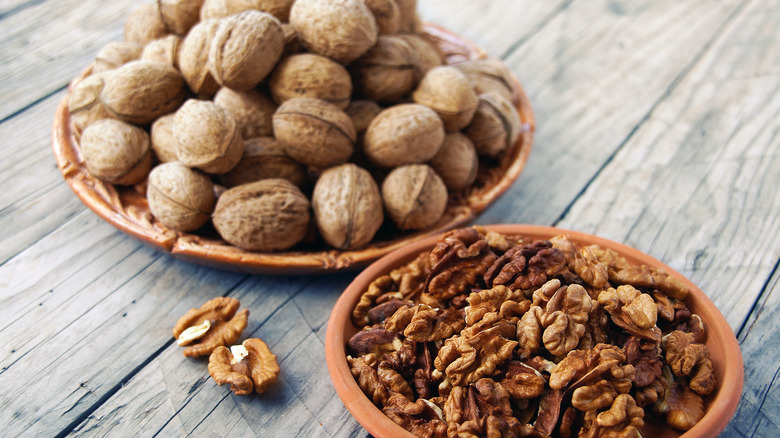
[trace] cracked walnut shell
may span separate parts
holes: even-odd
[[[276,357],[270,350],[266,343],[258,338],[249,338],[239,345],[235,345],[228,348],[224,346],[217,347],[211,354],[209,358],[208,370],[210,375],[219,386],[230,383],[230,389],[237,395],[243,395],[250,394],[253,390],[257,393],[263,393],[277,380],[280,370]]]
[[[246,326],[249,310],[245,309],[237,313],[240,303],[236,298],[220,297],[209,301],[197,309],[192,308],[178,320],[173,330],[173,335],[177,340],[177,345],[188,347],[184,349],[184,355],[188,357],[197,357],[210,354],[217,347],[232,344],[237,341]]]

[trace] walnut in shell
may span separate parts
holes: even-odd
[[[271,75],[268,83],[271,94],[276,102],[281,103],[296,97],[309,97],[321,99],[331,103],[342,109],[346,108],[350,101],[352,93],[352,80],[346,69],[340,64],[324,56],[306,53],[290,55],[282,60]]]
[[[173,133],[173,129],[175,114],[171,113],[157,119],[152,123],[150,131],[151,145],[153,151],[159,162],[164,163],[178,160],[177,152],[178,144]]]
[[[352,163],[347,163],[324,170],[315,185],[312,197],[312,206],[320,234],[327,243],[338,249],[348,249],[360,247],[370,242],[383,222],[383,213],[382,200],[378,186],[369,172]]]
[[[106,108],[119,118],[128,122],[141,125],[149,123],[161,116],[172,112],[178,108],[184,97],[184,82],[180,73],[172,67],[161,63],[140,60],[130,62],[108,73],[105,84],[101,93],[101,99]]]
[[[215,227],[221,236],[229,243],[247,250],[271,251],[288,249],[303,239],[308,232],[310,217],[310,202],[295,185],[285,179],[265,179],[257,182],[242,185],[229,189],[219,197],[212,219]]]
[[[174,161],[158,165],[149,173],[147,191],[147,198],[151,214],[169,228],[183,232],[194,231],[208,222],[216,200],[213,185],[209,177],[197,170],[191,169],[179,162]]]
[[[209,50],[219,25],[219,21],[215,19],[202,21],[196,24],[185,37],[180,48],[178,63],[180,71],[191,91],[200,98],[211,98],[220,87],[209,70],[208,61]]]
[[[478,159],[476,150],[469,138],[458,132],[447,134],[439,151],[430,162],[431,166],[442,179],[448,189],[453,191],[465,189],[473,183],[476,178],[478,169]]]
[[[425,106],[417,104],[400,104],[388,108],[380,112],[373,120],[366,131],[364,142],[364,152],[371,161],[383,167],[394,167],[406,164],[426,162],[435,156],[442,144],[445,134],[442,121],[433,110]]]
[[[428,71],[436,67],[444,64],[444,56],[438,46],[425,36],[421,34],[400,34],[399,37],[407,43],[411,49],[412,55],[412,60],[417,78],[418,82],[426,75]]]
[[[347,114],[352,120],[357,133],[360,134],[364,132],[368,127],[373,119],[382,111],[382,107],[374,101],[370,100],[353,100],[345,110]]]
[[[224,173],[232,169],[239,161],[243,152],[243,143],[235,117],[229,112],[210,101],[203,101],[189,98],[175,113],[173,133],[177,143],[177,149],[176,154],[179,160],[189,167],[196,167],[208,173]]]
[[[245,139],[256,137],[271,136],[273,132],[272,123],[272,117],[277,108],[276,103],[264,93],[257,90],[241,91],[237,91],[223,86],[214,97],[214,103],[227,110],[237,118],[242,137]]]
[[[300,163],[317,168],[323,168],[346,162],[353,152],[353,145],[356,140],[356,133],[351,120],[347,114],[336,106],[322,100],[310,98],[293,98],[280,105],[273,117],[273,123],[274,135],[284,148],[286,153]]]
[[[268,13],[275,16],[280,22],[287,22],[289,18],[289,12],[294,0],[205,0],[201,12],[201,19],[216,19],[223,18],[248,10],[256,10]]]
[[[90,124],[83,132],[80,143],[80,149],[88,172],[93,176],[111,184],[130,185],[141,182],[148,174],[152,164],[152,157],[149,136],[144,129],[119,120],[109,119],[102,119]]]
[[[103,72],[114,69],[128,62],[139,59],[141,56],[144,46],[132,41],[115,41],[110,42],[100,49],[95,58],[92,74]]]
[[[395,0],[399,8],[400,15],[399,32],[402,33],[419,33],[421,29],[421,24],[420,19],[417,13],[417,0]]]
[[[439,66],[428,71],[412,95],[415,102],[425,105],[435,110],[443,120],[446,132],[458,131],[469,124],[477,108],[478,99],[468,79],[456,68],[448,66]]]
[[[90,75],[76,85],[73,90],[69,98],[68,105],[72,124],[76,133],[80,133],[92,122],[105,118],[115,118],[115,116],[105,107],[100,99],[100,94],[104,86],[106,77],[106,73],[99,73]]]
[[[172,33],[183,36],[199,21],[200,11],[204,0],[157,0],[158,8],[161,20]]]
[[[401,12],[395,0],[363,0],[366,5],[374,16],[377,26],[379,35],[390,35],[397,34],[400,28],[401,20]]]
[[[495,92],[500,94],[507,100],[515,104],[517,103],[517,96],[515,92],[513,78],[509,70],[506,66],[500,59],[492,58],[473,60],[452,65],[462,72],[471,83],[477,95],[489,92]]]
[[[156,3],[149,3],[147,4],[142,4],[129,15],[125,23],[124,32],[124,37],[125,41],[132,41],[142,45],[166,35],[170,32],[162,20]]]
[[[439,221],[445,211],[448,199],[447,189],[442,180],[431,167],[425,164],[413,164],[398,167],[392,170],[385,179],[382,185],[382,197],[388,215],[400,230],[424,229],[432,226]]]
[[[517,110],[513,104],[499,93],[490,92],[479,95],[479,103],[473,119],[465,131],[466,135],[472,140],[479,154],[492,157],[496,156],[516,143],[520,134],[521,122]]]
[[[376,43],[378,32],[377,24],[371,11],[361,0],[296,0],[290,11],[290,22],[305,47],[311,52],[326,56],[343,63],[347,63],[358,58]]]
[[[411,48],[404,39],[399,36],[380,36],[374,46],[365,53],[362,57],[352,64],[350,68],[355,78],[355,85],[357,93],[369,99],[385,102],[396,102],[412,91],[417,84],[419,79],[415,69],[414,58]]]
[[[273,69],[281,57],[284,47],[284,37],[279,20],[270,14],[253,10],[248,10],[223,19],[212,41],[208,57],[210,71],[219,84],[238,90],[246,91],[256,87]]]
[[[150,42],[143,48],[140,59],[148,61],[153,61],[165,63],[175,68],[178,68],[178,60],[179,50],[181,46],[182,37],[172,34]]]
[[[306,182],[307,174],[305,167],[288,156],[283,149],[273,137],[255,137],[244,141],[244,151],[240,161],[233,170],[219,176],[219,181],[227,187],[231,187],[268,178],[283,178],[300,187]]]

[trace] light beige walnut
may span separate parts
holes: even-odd
[[[258,90],[238,91],[225,87],[218,91],[213,100],[218,105],[224,108],[236,117],[238,122],[242,137],[246,139],[257,137],[271,136],[273,134],[272,117],[277,108],[277,104],[269,97],[264,93]]]
[[[188,99],[175,114],[173,129],[173,133],[177,143],[176,155],[181,162],[190,167],[196,167],[208,173],[218,174],[228,172],[239,162],[243,152],[243,143],[235,117],[229,112],[210,101],[204,101],[193,99]]]
[[[111,119],[102,119],[90,124],[83,132],[80,143],[80,149],[88,172],[93,176],[109,183],[121,185],[131,185],[141,182],[150,171],[152,163],[152,157],[149,136],[144,129],[122,121]]]
[[[465,189],[473,183],[476,178],[479,164],[476,150],[472,142],[463,134],[456,132],[447,134],[439,151],[431,160],[429,164],[442,179],[448,189],[453,191]]]
[[[509,70],[506,66],[500,59],[492,58],[473,60],[452,65],[463,72],[472,85],[477,95],[489,92],[495,92],[514,104],[517,103],[517,97],[515,91],[513,78]]]
[[[240,161],[232,170],[219,176],[219,181],[227,187],[232,187],[247,183],[270,178],[282,178],[288,180],[297,186],[301,186],[307,181],[307,173],[305,167],[288,156],[283,149],[273,137],[256,137],[244,140],[244,151]]]
[[[273,117],[273,127],[275,137],[283,146],[287,154],[300,163],[317,168],[323,168],[346,162],[353,152],[353,145],[356,140],[356,133],[351,120],[345,112],[334,105],[319,99],[307,98],[293,98],[280,105]]]
[[[434,109],[444,122],[444,127],[447,132],[455,132],[469,125],[476,110],[479,101],[468,79],[456,68],[448,66],[440,66],[429,70],[420,82],[417,88],[412,94],[414,101]]]
[[[177,109],[183,100],[185,90],[183,78],[177,70],[170,66],[161,63],[138,60],[130,62],[117,69],[109,72],[101,94],[101,99],[106,108],[119,118],[128,122],[140,125],[148,124],[160,116],[170,113]]]
[[[191,169],[179,162],[173,161],[156,166],[149,174],[147,189],[147,198],[152,215],[169,228],[185,232],[196,230],[208,222],[216,200],[213,184],[208,176],[197,170]]]
[[[247,91],[257,86],[271,71],[276,65],[281,57],[284,47],[284,35],[279,20],[270,14],[253,10],[248,10],[222,20],[211,44],[208,57],[211,74],[219,84],[238,90]]]
[[[200,11],[204,0],[157,0],[158,8],[161,20],[170,31],[178,35],[183,36],[199,21]]]
[[[177,152],[178,144],[173,133],[173,129],[175,114],[172,113],[161,117],[157,119],[152,123],[150,131],[151,145],[153,151],[159,162],[164,163],[178,160]]]
[[[377,26],[379,35],[390,35],[397,34],[400,28],[401,20],[401,12],[395,0],[363,0],[366,5],[374,16]]]
[[[415,69],[414,56],[411,48],[404,39],[399,36],[383,36],[379,37],[376,44],[349,67],[355,79],[355,87],[358,94],[366,98],[383,102],[396,102],[411,92],[418,83],[419,78]]]
[[[308,232],[310,217],[310,202],[295,185],[285,179],[265,179],[252,183],[246,184],[229,189],[219,197],[212,218],[213,224],[221,236],[231,244],[248,250],[271,251],[288,249],[302,240]]]
[[[220,87],[209,70],[208,57],[211,44],[215,36],[220,23],[219,20],[213,19],[199,22],[191,29],[182,42],[179,54],[178,65],[182,75],[191,91],[200,98],[211,98]]]
[[[516,108],[509,100],[494,92],[489,92],[479,96],[479,104],[471,122],[464,132],[472,140],[480,155],[495,157],[505,150],[510,149],[518,140],[521,128],[521,122]]]
[[[153,61],[165,63],[175,68],[178,68],[178,62],[179,52],[182,41],[182,37],[172,34],[150,42],[143,48],[140,59],[148,61]]]
[[[125,23],[124,32],[124,40],[135,42],[143,46],[149,42],[167,35],[169,31],[165,24],[162,20],[156,3],[149,3],[147,4],[142,4],[135,9],[128,17]]]
[[[377,165],[389,168],[407,164],[427,162],[435,156],[444,141],[445,133],[441,119],[433,110],[425,106],[417,104],[400,104],[385,109],[376,116],[366,130],[364,142],[364,151],[367,157]]]
[[[282,22],[287,22],[289,19],[289,12],[294,0],[205,0],[201,12],[201,19],[216,19],[223,18],[248,10],[256,10],[269,13]]]
[[[376,21],[371,11],[361,0],[297,0],[293,5],[290,12],[290,22],[305,47],[311,52],[326,56],[343,63],[348,63],[358,58],[376,43],[378,32]]]
[[[369,243],[383,222],[383,211],[382,200],[378,186],[369,172],[350,162],[324,170],[315,185],[312,197],[312,204],[317,226],[323,239],[332,246],[339,249],[357,248]]]
[[[442,216],[446,208],[448,196],[446,187],[441,179],[430,166],[423,164],[412,164],[398,167],[392,170],[385,179],[382,185],[382,197],[388,215],[400,230],[419,229],[425,229],[435,224]]]
[[[104,86],[107,73],[99,73],[90,75],[76,85],[70,95],[68,104],[72,125],[76,133],[80,133],[91,123],[97,120],[108,118],[117,118],[103,104],[100,98],[100,94]]]
[[[131,61],[140,59],[144,46],[134,41],[115,41],[110,42],[100,49],[95,58],[92,74],[100,73],[117,68]]]
[[[352,80],[346,69],[340,64],[324,56],[306,53],[290,55],[282,60],[269,78],[268,84],[272,96],[277,103],[282,103],[292,98],[299,97],[308,97],[321,99],[331,103],[344,110],[349,104],[352,93]]]

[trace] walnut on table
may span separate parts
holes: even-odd
[[[209,373],[218,385],[229,383],[232,391],[237,395],[245,395],[251,393],[254,389],[255,393],[263,393],[276,381],[280,371],[276,356],[271,352],[266,343],[257,338],[250,338],[238,345],[231,346],[229,350],[226,346],[218,346],[210,355],[208,367]]]
[[[209,301],[198,309],[192,308],[178,320],[173,330],[173,334],[179,346],[188,346],[184,350],[184,355],[188,357],[197,357],[211,354],[218,347],[232,344],[237,341],[247,324],[249,312],[248,308],[237,313],[240,303],[236,298],[220,297]]]

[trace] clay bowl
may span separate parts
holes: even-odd
[[[172,230],[155,220],[150,213],[145,195],[145,182],[134,186],[124,187],[107,184],[89,175],[80,156],[77,137],[71,129],[68,101],[70,94],[63,99],[56,112],[53,128],[53,150],[60,170],[66,182],[86,206],[115,227],[151,246],[184,260],[209,266],[253,273],[280,274],[329,272],[362,267],[390,252],[431,235],[469,223],[510,187],[523,170],[531,149],[534,129],[534,119],[529,100],[516,78],[514,78],[516,106],[523,128],[518,142],[495,162],[481,165],[477,181],[462,193],[452,196],[442,219],[430,229],[418,232],[400,232],[389,226],[383,226],[369,245],[355,250],[334,250],[323,243],[301,244],[288,251],[268,253],[246,251],[228,244],[209,226],[192,233],[183,233]],[[483,50],[459,36],[432,24],[426,24],[424,28],[426,34],[437,43],[449,64],[488,57]],[[91,72],[89,68],[71,84],[71,89]]]
[[[736,410],[743,386],[743,367],[740,349],[734,334],[722,314],[702,291],[679,273],[657,260],[633,248],[605,239],[582,233],[549,227],[522,225],[497,225],[485,227],[501,233],[519,235],[532,239],[547,239],[565,232],[572,240],[586,245],[597,244],[605,248],[612,248],[632,263],[648,265],[662,269],[687,285],[690,291],[686,302],[690,309],[702,318],[708,334],[705,344],[709,348],[718,386],[714,393],[705,398],[705,416],[692,428],[683,434],[665,425],[648,421],[643,431],[645,437],[714,437],[724,429]],[[359,330],[352,323],[350,317],[351,311],[371,281],[397,267],[410,261],[423,251],[430,251],[438,237],[432,236],[386,255],[366,268],[343,292],[336,304],[329,319],[325,344],[328,369],[336,391],[349,411],[368,432],[378,438],[390,437],[409,438],[414,436],[389,419],[364,395],[351,374],[347,364],[345,347],[347,340]]]

